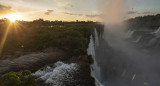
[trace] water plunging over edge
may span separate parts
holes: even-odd
[[[101,79],[100,68],[97,63],[95,56],[95,47],[98,47],[99,45],[99,39],[98,34],[96,29],[95,27],[94,33],[95,37],[95,41],[94,42],[93,35],[90,36],[90,39],[89,48],[87,49],[88,55],[92,55],[93,60],[94,58],[94,63],[91,67],[91,75],[94,79],[95,77],[95,85],[98,86],[104,86],[98,81]]]

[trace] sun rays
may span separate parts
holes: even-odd
[[[2,55],[3,49],[6,39],[8,35],[9,30],[11,25],[11,23],[9,23],[7,28],[6,29],[6,30],[0,44],[0,55]]]
[[[7,39],[8,35],[10,31],[15,31],[15,38],[16,36],[18,41],[19,37],[19,32],[21,32],[21,29],[19,28],[24,27],[17,21],[20,21],[25,20],[23,16],[21,14],[17,13],[11,13],[13,14],[8,14],[1,17],[2,18],[9,19],[5,21],[9,21],[8,20],[11,22],[7,22],[6,26],[7,25],[5,28],[6,28],[3,36],[1,39],[0,44],[0,55],[1,57],[4,47],[5,43]]]
[[[16,35],[12,35],[18,40],[19,40],[20,35],[18,34],[24,32],[20,29],[23,27],[18,21],[14,21],[14,22],[10,20],[12,22],[7,22],[7,24],[5,25],[7,25],[3,36],[0,42],[0,56],[1,56],[6,42],[8,36],[10,32],[15,34]],[[6,21],[7,21],[7,20],[6,19]]]
[[[12,22],[16,21],[17,20],[25,20],[21,14],[17,13],[13,13],[11,14],[7,14],[9,15],[2,16],[2,18],[6,18],[10,20]]]

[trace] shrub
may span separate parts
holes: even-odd
[[[34,77],[30,76],[31,72],[27,70],[23,70],[25,71],[14,72],[10,72],[3,75],[2,76],[0,80],[1,83],[0,86],[37,86],[37,81]]]
[[[94,58],[93,60],[92,55],[88,55],[88,59],[90,64],[93,64],[94,62]]]

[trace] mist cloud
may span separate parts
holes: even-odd
[[[121,23],[127,15],[127,1],[125,0],[100,0],[100,4],[99,7],[100,5],[100,10],[101,10],[103,14],[102,19],[106,24],[110,24]]]

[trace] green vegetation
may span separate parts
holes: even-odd
[[[86,49],[87,50],[89,42],[89,38],[95,26],[98,26],[98,24],[91,22],[73,22],[49,21],[45,21],[41,19],[31,22],[17,21],[15,23],[11,23],[9,26],[9,22],[6,21],[8,20],[1,20],[0,23],[0,40],[2,40],[7,27],[10,27],[9,30],[3,50],[3,54],[10,53],[12,53],[17,50],[41,50],[50,47],[57,47],[62,49],[66,51],[70,56],[73,56],[86,55],[87,53]]]
[[[32,73],[30,71],[26,70],[22,71],[16,72],[10,72],[3,75],[0,79],[0,86],[37,86],[37,81],[34,77],[30,76],[28,76]]]
[[[90,60],[88,60],[90,64],[93,64],[94,62],[94,58],[93,60],[92,55],[89,55],[88,58]]]
[[[45,21],[42,19],[36,20],[31,22],[21,21],[17,21],[14,23],[9,22],[7,19],[4,19],[0,20],[0,40],[1,42],[5,40],[5,42],[3,46],[3,49],[2,56],[7,54],[11,54],[18,50],[23,51],[40,51],[47,48],[52,47],[57,47],[67,52],[70,57],[75,56],[75,57],[80,56],[84,56],[87,62],[91,64],[94,62],[92,56],[87,56],[87,50],[90,38],[90,36],[93,32],[95,27],[97,27],[98,28],[102,26],[93,22],[74,22],[50,21]],[[0,79],[0,86],[37,86],[37,82],[35,78],[30,76],[31,72],[29,71],[21,71],[19,72],[10,72],[3,75]],[[5,37],[6,34],[6,39]]]
[[[156,14],[158,15],[150,15],[142,17],[138,17],[131,19],[127,20],[126,22],[129,27],[129,28],[140,29],[147,29],[145,28],[153,29],[157,29],[160,25],[160,14]]]

